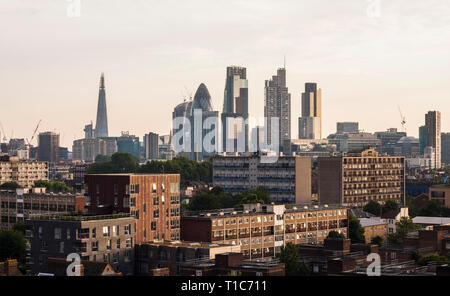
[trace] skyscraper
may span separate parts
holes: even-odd
[[[158,159],[159,157],[159,150],[158,146],[159,140],[159,135],[155,133],[151,132],[145,135],[144,136],[144,156],[146,160],[149,159]]]
[[[39,147],[38,154],[38,158],[40,161],[55,162],[59,161],[59,144],[60,138],[59,134],[51,132],[46,132],[38,134],[38,143]]]
[[[243,152],[248,151],[248,122],[246,125],[245,121],[248,117],[248,81],[246,75],[246,68],[234,66],[227,67],[226,82],[224,93],[224,101],[221,119],[222,119],[222,143],[223,151],[228,152]],[[239,136],[244,137],[245,144],[244,151],[238,151],[238,142]],[[228,147],[231,145],[233,151],[228,151],[227,146],[227,142],[229,142]]]
[[[96,118],[95,136],[96,138],[107,137],[108,137],[108,132],[107,113],[106,100],[105,91],[104,74],[102,73],[100,81],[99,96],[98,100],[97,119]]]
[[[435,164],[436,169],[440,169],[442,165],[441,158],[441,113],[438,111],[429,111],[425,116],[425,124],[427,128],[427,146],[435,148],[436,152],[436,157]]]
[[[267,120],[266,129],[267,134],[265,139],[267,145],[273,145],[272,142],[276,139],[272,139],[271,126],[271,118],[279,118],[279,135],[278,142],[279,140],[280,151],[287,152],[286,146],[290,146],[291,134],[291,96],[286,85],[286,68],[279,68],[277,71],[277,75],[272,76],[272,80],[265,80],[265,104],[264,115]]]
[[[305,91],[302,95],[302,117],[299,118],[299,139],[322,139],[322,121],[321,117],[322,113],[321,107],[322,103],[322,94],[321,89],[317,89],[317,83],[305,83]]]
[[[196,92],[193,101],[186,101],[176,106],[173,112],[173,119],[178,118],[183,118],[183,126],[173,126],[173,142],[168,144],[173,146],[176,149],[181,149],[178,147],[183,147],[188,150],[176,151],[178,153],[183,153],[184,155],[192,160],[202,160],[207,157],[214,155],[217,151],[217,138],[218,112],[213,110],[211,102],[211,97],[205,84],[201,83]],[[212,119],[213,125],[206,127],[203,126],[206,120]],[[212,152],[205,148],[204,144],[211,144],[214,148]],[[214,129],[217,132],[210,138],[206,139]],[[191,126],[186,126],[188,122]],[[182,135],[178,134],[183,131]]]
[[[448,165],[450,164],[450,133],[443,133],[441,134],[442,154],[442,162]]]

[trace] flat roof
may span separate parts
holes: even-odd
[[[428,217],[418,216],[414,218],[413,219],[413,223],[418,224],[424,224],[443,225],[450,225],[450,218],[442,217]]]
[[[151,242],[146,242],[142,244],[160,246],[177,247],[198,248],[205,248],[212,249],[210,248],[229,247],[238,247],[238,245],[226,244],[207,243],[203,242],[199,242],[179,241],[155,241]]]
[[[381,225],[386,225],[389,223],[385,222],[382,222],[382,221],[378,219],[366,218],[360,218],[360,223],[362,227],[376,226]]]

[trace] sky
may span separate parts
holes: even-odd
[[[95,123],[100,75],[105,72],[109,135],[119,135],[123,130],[142,138],[148,132],[169,134],[173,108],[202,83],[206,84],[212,97],[213,109],[222,110],[227,65],[246,66],[249,83],[249,116],[260,117],[264,115],[264,81],[271,78],[282,65],[286,56],[287,82],[291,96],[292,138],[298,136],[298,118],[301,113],[301,96],[305,82],[317,82],[322,91],[323,119],[323,137],[335,132],[337,121],[358,121],[365,132],[383,131],[392,127],[401,128],[400,107],[405,118],[408,135],[418,136],[418,127],[424,124],[424,114],[432,109],[442,111],[442,132],[450,132],[450,2],[446,0],[238,0],[163,0],[0,0],[0,120],[8,137],[31,138],[38,121],[43,119],[38,131],[54,131],[60,133],[62,146],[72,148],[72,140],[84,137],[83,127],[91,121]]]

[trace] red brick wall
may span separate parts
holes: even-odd
[[[200,242],[212,242],[212,224],[211,220],[207,219],[199,219],[187,217],[181,217],[181,240],[185,241]]]

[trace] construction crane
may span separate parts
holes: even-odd
[[[400,106],[398,106],[399,114],[400,112],[401,122],[403,132],[406,132],[406,117],[402,115],[404,114],[402,112]]]
[[[3,141],[6,142],[7,142],[7,137],[3,127],[2,123],[0,122],[1,133],[3,134]]]
[[[31,147],[31,143],[35,137],[35,136],[40,125],[42,121],[43,120],[40,120],[37,125],[32,135],[31,140],[27,140],[29,139],[27,137],[26,139],[27,142],[30,150]]]

